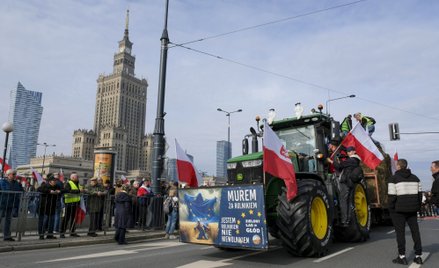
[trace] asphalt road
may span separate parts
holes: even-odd
[[[0,267],[124,267],[158,267],[162,268],[173,267],[197,268],[230,267],[328,267],[338,268],[349,267],[359,268],[364,267],[404,267],[400,265],[391,264],[391,260],[396,256],[396,243],[395,234],[392,227],[378,227],[373,229],[370,240],[364,243],[335,243],[331,245],[329,254],[322,258],[300,258],[291,256],[283,249],[279,240],[270,240],[271,245],[269,251],[220,250],[210,246],[184,244],[174,240],[165,240],[159,239],[140,242],[122,246],[114,244],[105,244],[66,248],[46,249],[4,253],[0,254]],[[421,267],[439,267],[439,218],[424,220],[420,221],[425,263]],[[407,230],[407,254],[410,268],[420,266],[411,262],[414,256],[412,240]]]

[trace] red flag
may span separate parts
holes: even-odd
[[[64,183],[65,179],[64,175],[63,170],[64,169],[60,168],[60,171],[58,175],[59,175],[59,180]]]
[[[201,177],[196,170],[195,167],[187,155],[182,148],[181,148],[176,139],[175,140],[176,149],[177,157],[177,169],[178,177],[180,182],[185,183],[190,187],[197,187],[202,184],[202,179]]]
[[[79,225],[80,224],[82,223],[85,218],[86,214],[86,209],[84,199],[82,195],[80,198],[80,205],[81,206],[77,207],[75,218],[75,223]]]
[[[41,175],[42,174],[40,174],[34,169],[32,168],[34,167],[31,167],[32,175],[35,180],[37,180],[39,186],[40,185],[41,185],[43,181],[43,179]]]
[[[354,146],[358,155],[362,160],[369,168],[374,169],[379,165],[384,158],[378,148],[364,129],[361,125],[357,123],[344,139],[342,143],[345,147]]]
[[[121,175],[122,183],[125,184],[130,184],[130,181],[123,175]]]
[[[2,170],[4,174],[8,169],[9,171],[10,167],[7,163],[6,164],[5,162],[3,166],[3,160],[4,159],[0,158],[0,163],[2,166]]]
[[[264,122],[263,149],[263,164],[264,172],[267,172],[276,177],[282,178],[284,181],[287,188],[287,199],[290,200],[294,198],[297,194],[297,185],[294,167],[289,156],[287,151],[281,141],[274,132],[269,126],[266,122]]]

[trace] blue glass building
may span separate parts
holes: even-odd
[[[17,86],[18,87],[10,92],[10,103],[9,120],[13,125],[14,129],[11,133],[9,147],[9,157],[7,160],[9,164],[13,168],[30,163],[30,159],[36,156],[37,145],[41,120],[43,109],[41,105],[42,99],[42,92],[26,90],[24,86],[19,81]]]
[[[222,178],[226,178],[227,176],[227,160],[231,158],[231,145],[232,144],[227,141],[221,140],[222,141],[217,141],[216,160],[216,176]]]

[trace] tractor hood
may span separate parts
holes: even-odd
[[[262,159],[263,155],[263,152],[256,152],[258,153],[247,154],[249,155],[244,155],[232,158],[227,161],[227,163],[234,163],[246,161],[253,160],[257,160]]]

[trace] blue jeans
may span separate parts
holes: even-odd
[[[60,228],[61,218],[62,208],[60,204],[58,207],[58,203],[55,210],[54,219],[54,231],[58,232],[58,233],[60,232]]]
[[[373,134],[375,130],[375,126],[374,125],[371,125],[367,126],[367,131],[369,136],[373,136],[371,135]]]
[[[178,214],[178,210],[174,208],[170,214],[168,214],[168,219],[165,231],[166,231],[166,234],[172,234],[175,230],[176,222]]]
[[[10,229],[12,214],[12,208],[0,208],[0,225],[3,218],[4,217],[5,217],[5,221],[3,229],[4,239],[12,238],[11,237],[11,233]]]

